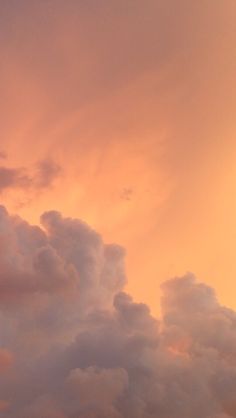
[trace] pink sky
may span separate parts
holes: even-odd
[[[129,288],[138,300],[146,300],[155,311],[159,295],[159,284],[168,277],[191,270],[216,287],[219,296],[224,303],[235,306],[232,290],[235,274],[234,249],[236,244],[235,223],[235,157],[236,153],[235,126],[236,85],[235,76],[236,57],[235,2],[231,1],[147,1],[136,1],[77,2],[47,1],[40,5],[37,1],[2,3],[1,71],[2,91],[0,102],[1,116],[1,149],[8,156],[1,165],[12,168],[25,168],[30,174],[39,160],[50,159],[63,168],[52,187],[44,187],[35,193],[20,187],[16,190],[4,189],[1,200],[13,213],[17,212],[30,221],[38,223],[42,211],[55,208],[67,215],[85,219],[104,235],[105,240],[119,242],[128,249]],[[148,268],[149,281],[142,278]]]
[[[203,418],[235,418],[236,406],[230,391],[227,395],[219,382],[210,387],[211,374],[225,377],[233,393],[236,385],[228,373],[236,361],[229,347],[235,344],[235,313],[219,305],[208,285],[215,290],[221,304],[235,309],[236,245],[236,133],[235,120],[236,98],[236,3],[232,0],[146,0],[69,0],[13,0],[0,2],[1,93],[0,98],[0,186],[1,202],[8,212],[23,218],[9,217],[2,208],[0,256],[0,299],[3,311],[3,345],[0,349],[0,385],[6,386],[0,398],[0,410],[9,411],[6,418],[74,418],[76,413],[80,418],[127,418],[155,418],[158,410],[161,418],[195,418],[193,397],[180,381],[182,369],[194,388],[199,388],[198,355],[201,350],[201,371],[204,383],[196,412]],[[140,363],[134,365],[137,374],[142,364],[155,369],[151,385],[154,395],[141,397],[135,390],[119,409],[116,403],[132,381],[130,349],[122,348],[127,364],[120,360],[109,365],[91,346],[93,339],[69,346],[84,330],[95,334],[109,357],[98,329],[104,328],[105,337],[129,345],[131,336]],[[171,376],[176,376],[186,405],[189,398],[190,409],[176,411],[165,408],[168,402],[178,396],[170,386]],[[89,393],[89,386],[96,399],[97,415],[86,407],[93,402],[89,395],[77,409],[72,393]],[[56,389],[54,398],[46,369],[48,363],[53,364],[53,379],[59,376],[64,386]],[[39,387],[43,387],[45,373],[48,393],[36,397],[37,385],[30,390],[33,372],[40,374]],[[219,327],[224,336],[222,344],[213,333],[207,339],[204,321],[207,327]],[[19,386],[16,370],[24,382],[12,405],[11,394]],[[75,346],[83,359],[83,346],[88,350],[88,358],[76,364]],[[27,354],[37,346],[38,352],[24,371]],[[154,315],[162,315],[160,333],[144,302]],[[40,225],[40,216],[47,211],[60,211],[62,218],[55,212],[44,216],[41,230],[28,224]],[[165,365],[171,361],[170,369],[162,367],[163,381],[155,374],[163,360]],[[59,352],[54,364],[49,351],[55,346]],[[176,276],[178,280],[160,288],[162,282]],[[46,358],[41,376],[39,359],[42,354]],[[145,348],[139,350],[137,340],[144,338]],[[59,354],[61,345],[68,344],[68,352]],[[193,272],[204,285],[199,285],[188,272]],[[62,358],[68,373],[57,367]],[[65,317],[61,328],[57,319],[62,313]],[[81,293],[81,299],[77,313],[76,297]],[[131,293],[135,302],[125,295],[119,291]],[[204,375],[204,360],[210,364]],[[71,219],[80,219],[93,228],[80,223]],[[125,268],[123,251],[117,244],[126,249]],[[145,378],[140,384],[140,392],[145,386]],[[154,406],[157,391],[159,406]],[[93,389],[101,384],[101,393]],[[62,390],[66,399],[59,400]],[[79,332],[74,331],[78,320]],[[211,357],[216,346],[217,355]],[[192,312],[191,303],[198,314]]]

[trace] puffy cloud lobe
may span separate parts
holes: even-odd
[[[54,341],[53,336],[57,340],[59,336],[65,341],[73,336],[74,329],[85,313],[92,309],[105,308],[112,305],[113,297],[116,292],[122,289],[125,281],[125,276],[123,262],[123,251],[118,245],[104,245],[100,236],[84,223],[77,220],[64,219],[56,212],[45,213],[42,219],[44,230],[35,226],[31,226],[17,217],[10,217],[3,206],[0,211],[0,298],[1,310],[11,313],[6,317],[2,318],[2,332],[11,340],[17,338],[17,345],[21,339],[25,346],[35,340],[35,345],[41,349],[47,341]],[[16,333],[12,334],[9,328],[16,328]],[[23,331],[27,332],[27,338],[23,338]]]
[[[128,384],[128,373],[123,369],[114,368],[112,369],[97,369],[93,367],[89,367],[85,369],[76,369],[72,370],[68,377],[67,382],[68,386],[69,386],[72,398],[75,402],[76,408],[81,411],[81,415],[85,417],[101,416],[102,417],[107,416],[117,418],[121,416],[114,406],[114,404],[120,395],[121,396]]]
[[[46,236],[39,228],[35,227],[30,228],[27,224],[22,222],[19,218],[10,219],[3,207],[0,214],[1,257],[0,261],[1,269],[0,287],[1,292],[0,298],[3,302],[5,298],[10,299],[14,298],[14,303],[24,299],[32,293],[45,292],[49,292],[67,284],[71,277],[67,271],[68,268],[56,253],[54,249],[48,245]]]
[[[198,283],[192,274],[163,283],[162,316],[159,321],[152,317],[146,304],[136,303],[125,292],[124,250],[115,244],[107,245],[103,243],[101,236],[80,220],[65,218],[55,211],[45,213],[41,218],[42,228],[30,225],[18,217],[11,217],[2,206],[0,213],[0,407],[7,418],[157,418],[229,418],[236,417],[235,393],[236,389],[236,312],[219,305],[213,290],[204,284]]]

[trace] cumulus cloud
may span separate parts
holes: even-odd
[[[235,393],[236,389],[236,312],[220,305],[212,289],[196,280],[192,274],[170,280],[162,285],[162,314],[159,320],[153,317],[145,304],[135,302],[124,290],[126,279],[124,263],[124,250],[116,244],[104,244],[102,237],[85,223],[77,219],[63,218],[60,213],[53,211],[42,214],[42,227],[32,226],[18,217],[9,215],[5,208],[1,207],[0,214],[0,410],[6,418],[200,418],[229,418],[236,417]]]

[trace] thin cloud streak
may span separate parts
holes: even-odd
[[[31,170],[27,170],[26,168],[11,168],[4,166],[0,166],[0,193],[6,190],[22,189],[24,191],[28,192],[32,190],[41,190],[46,188],[50,188],[54,181],[59,175],[61,172],[61,168],[56,163],[49,159],[45,159],[37,162],[35,169]]]

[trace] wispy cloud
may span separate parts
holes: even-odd
[[[4,166],[0,166],[0,192],[10,189],[34,190],[38,190],[48,188],[52,185],[54,180],[57,178],[61,171],[61,168],[54,162],[50,159],[40,160],[36,165],[35,168],[31,169],[21,168],[11,168]]]

